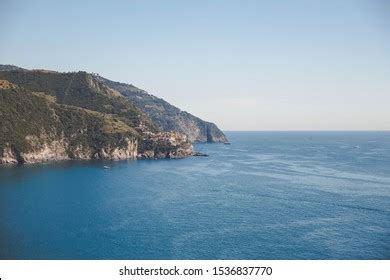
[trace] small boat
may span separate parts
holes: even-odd
[[[110,167],[108,166],[103,166],[104,169],[110,169]]]
[[[193,152],[193,156],[198,156],[207,157],[210,155],[203,153],[199,152],[195,152],[194,154]]]
[[[228,142],[224,142],[223,144],[226,145],[230,145],[232,143]]]

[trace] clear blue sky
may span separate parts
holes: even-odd
[[[213,121],[226,130],[373,130],[390,129],[390,1],[344,1],[340,0],[316,1],[198,1],[36,1],[0,0],[0,63],[16,65],[27,68],[43,68],[64,71],[83,70],[94,72],[111,79],[131,83],[169,101],[180,108],[208,120]]]

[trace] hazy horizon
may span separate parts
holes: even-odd
[[[208,121],[215,122],[223,131],[388,131],[390,127],[390,58],[389,21],[390,4],[385,1],[285,1],[274,3],[263,1],[169,1],[114,1],[107,3],[96,1],[6,1],[0,3],[3,14],[0,20],[0,36],[5,39],[0,46],[0,63],[14,65],[30,69],[47,69],[61,71],[79,71],[96,72],[109,79],[132,84],[162,98],[181,109]]]

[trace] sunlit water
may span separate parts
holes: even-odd
[[[232,132],[227,134],[232,145],[212,144],[195,145],[196,150],[208,153],[210,157],[194,157],[181,160],[151,160],[108,162],[95,161],[62,163],[0,168],[0,259],[390,259],[390,132],[251,132]],[[103,165],[109,165],[112,169],[104,169]]]

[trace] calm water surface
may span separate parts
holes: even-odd
[[[107,162],[96,161],[84,162],[71,162],[0,168],[0,259],[390,259],[390,132],[232,132],[227,134],[232,145],[212,144],[195,145],[196,150],[208,153],[209,157],[194,157],[181,160],[154,160]],[[112,169],[103,169],[103,165],[109,165]]]

